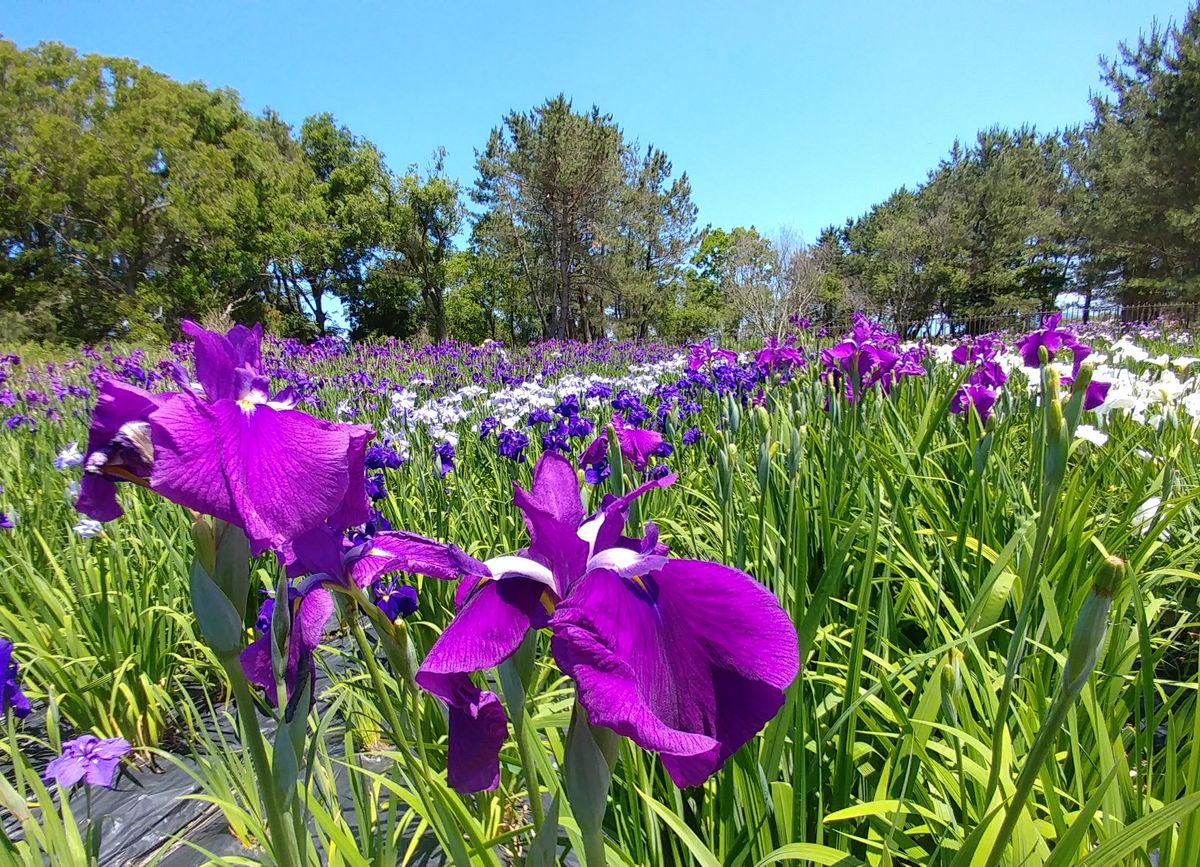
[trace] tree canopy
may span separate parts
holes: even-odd
[[[185,316],[265,321],[277,333],[312,337],[343,326],[355,337],[391,336],[523,342],[546,337],[686,340],[709,334],[738,338],[781,334],[799,317],[834,323],[855,307],[910,325],[936,316],[960,323],[1050,307],[1067,297],[1148,309],[1200,299],[1200,8],[1194,6],[1179,26],[1155,27],[1101,65],[1102,90],[1092,98],[1093,118],[1075,128],[1043,133],[1031,127],[983,129],[973,140],[957,142],[921,184],[898,189],[863,214],[825,229],[809,244],[788,229],[701,226],[690,179],[661,149],[633,138],[599,106],[578,107],[564,94],[502,116],[476,153],[476,177],[468,185],[445,174],[444,151],[394,172],[377,146],[322,111],[293,128],[270,109],[252,115],[234,91],[175,81],[132,60],[86,55],[52,42],[24,50],[0,40],[0,325],[9,339],[78,342],[128,337],[167,339]]]

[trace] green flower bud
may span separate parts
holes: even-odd
[[[1125,563],[1118,558],[1109,556],[1102,566],[1097,579],[1080,609],[1073,630],[1063,675],[1063,689],[1068,699],[1072,701],[1079,695],[1098,662],[1108,634],[1108,617],[1114,592],[1119,586],[1124,573]]]

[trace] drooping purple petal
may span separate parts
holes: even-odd
[[[744,574],[728,567],[700,561],[672,560],[659,571],[633,582],[607,570],[597,570],[578,583],[551,616],[552,649],[561,670],[575,680],[579,697],[592,724],[608,727],[648,749],[660,752],[671,778],[681,787],[701,784],[773,717],[785,701],[783,691],[797,675],[799,659],[795,628],[772,594]]]
[[[353,555],[349,573],[354,583],[361,587],[369,585],[381,575],[396,571],[413,573],[444,580],[454,580],[466,575],[489,577],[490,573],[485,565],[452,544],[443,543],[404,531],[386,531],[375,534],[359,553]]]
[[[313,419],[322,430],[332,432],[344,431],[349,438],[349,445],[345,453],[347,482],[344,495],[337,507],[328,517],[327,522],[336,529],[343,530],[367,523],[370,515],[370,501],[367,494],[366,483],[365,456],[368,444],[375,434],[370,426],[334,423],[321,419]]]
[[[469,673],[497,666],[516,651],[540,611],[545,617],[541,598],[546,589],[543,584],[520,576],[482,582],[435,642],[415,676],[418,684],[444,701],[450,708],[450,739],[448,763],[448,780],[457,791],[468,792],[495,788],[498,783],[498,754],[506,734],[506,716],[496,696],[480,690],[470,682]]]
[[[155,394],[110,378],[102,383],[89,430],[84,467],[85,473],[75,506],[78,511],[98,521],[113,520],[123,513],[116,499],[114,479],[125,474],[137,478],[149,477],[154,455],[148,420],[150,414],[173,399],[176,393]]]
[[[160,494],[184,506],[235,524],[245,531],[256,554],[269,547],[279,547],[321,523],[343,503],[350,482],[348,460],[352,432],[340,427],[320,423],[304,413],[258,405],[246,409],[234,401],[223,400],[211,406],[185,393],[152,413],[149,418],[156,455],[150,486]]]

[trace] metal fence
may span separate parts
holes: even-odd
[[[880,323],[910,339],[925,337],[945,337],[996,332],[1026,332],[1039,327],[1045,317],[1059,312],[1064,323],[1095,326],[1121,324],[1158,327],[1168,330],[1187,330],[1200,325],[1200,303],[1121,305],[1110,302],[1095,302],[1089,305],[1081,303],[1060,304],[1056,309],[1037,311],[1015,311],[977,316],[955,317],[938,314],[918,320],[877,317]]]

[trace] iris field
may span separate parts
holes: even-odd
[[[185,766],[245,849],[216,864],[385,865],[412,863],[431,848],[453,864],[769,865],[1130,866],[1200,864],[1197,570],[1200,565],[1200,339],[1175,324],[1071,328],[1050,317],[1033,333],[910,343],[859,317],[844,334],[798,322],[793,337],[737,352],[704,345],[546,343],[524,348],[279,341],[239,326],[225,334],[190,326],[186,340],[159,351],[97,346],[68,359],[19,350],[0,359],[0,707],[3,711],[0,864],[95,863],[108,820],[87,810],[90,786],[122,785],[121,769]]]

